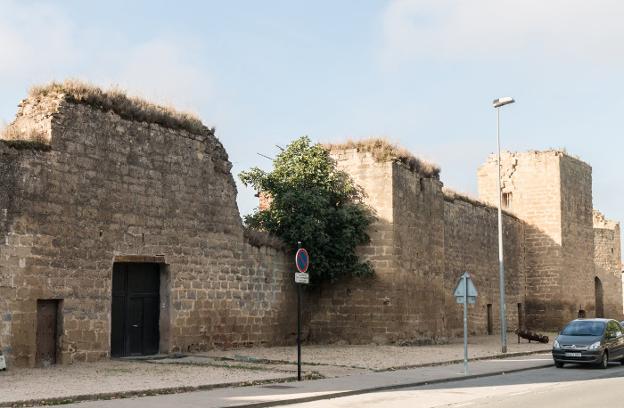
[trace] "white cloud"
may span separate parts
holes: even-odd
[[[497,60],[513,57],[557,58],[566,61],[578,60],[604,63],[623,60],[624,26],[620,21],[624,11],[624,2],[613,0],[430,0],[395,0],[387,8],[383,16],[383,61],[388,64],[396,64],[406,60],[433,59],[444,61],[473,60]]]
[[[109,50],[109,59],[122,59],[119,64],[108,65],[106,70],[99,69],[93,80],[106,85],[115,84],[135,95],[180,109],[196,111],[202,106],[211,101],[214,95],[212,83],[210,76],[193,57],[198,51],[189,39],[178,38],[174,40],[168,39],[152,40],[127,49],[117,50]]]
[[[117,85],[133,94],[161,103],[196,112],[204,109],[215,98],[210,73],[196,57],[202,53],[198,41],[183,35],[165,35],[157,32],[153,38],[138,42],[124,36],[113,26],[97,27],[87,24],[75,24],[58,4],[50,3],[18,2],[10,0],[0,0],[0,89],[23,84],[23,94],[32,84],[68,78],[77,78],[103,86]]]
[[[75,51],[71,31],[71,24],[66,17],[51,5],[36,3],[19,3],[9,0],[4,0],[1,5],[2,11],[0,15],[0,75],[18,78],[39,77],[46,71],[75,62]]]

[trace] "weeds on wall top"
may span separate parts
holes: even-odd
[[[17,150],[33,150],[48,151],[52,149],[45,137],[34,129],[23,130],[11,125],[9,125],[0,129],[0,143]]]
[[[29,98],[36,98],[59,95],[63,95],[71,102],[86,104],[101,110],[114,112],[125,119],[142,122],[154,123],[169,128],[186,130],[192,133],[201,134],[208,132],[214,135],[214,129],[207,128],[195,115],[184,112],[180,112],[172,108],[154,104],[140,98],[128,96],[125,91],[118,89],[104,90],[96,86],[78,80],[67,80],[63,82],[53,82],[46,85],[30,88]]]
[[[326,144],[325,147],[330,150],[336,150],[355,149],[359,152],[369,152],[378,162],[395,161],[404,164],[411,170],[416,172],[426,177],[433,177],[439,179],[441,169],[437,165],[414,156],[406,149],[394,144],[383,138],[371,138],[356,141],[350,140],[340,144]]]

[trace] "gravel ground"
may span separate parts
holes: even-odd
[[[178,387],[190,387],[296,377],[296,347],[290,347],[252,348],[201,353],[184,357],[142,361],[120,360],[85,363],[41,369],[12,369],[0,373],[0,406],[8,402],[49,398],[64,398],[78,395],[151,390]],[[463,358],[463,345],[459,339],[450,344],[426,346],[328,345],[304,345],[302,349],[303,367],[304,374],[319,374],[324,377],[340,377],[375,370],[381,370],[416,365],[446,362]],[[500,356],[499,336],[480,336],[469,338],[469,358]],[[525,340],[518,345],[516,335],[509,335],[508,352],[528,352],[550,349],[550,344],[529,343]],[[552,340],[552,333],[547,333]]]
[[[248,359],[230,360],[226,360],[211,357],[201,354],[195,354],[179,358],[170,358],[154,360],[149,360],[157,364],[206,365],[222,367],[234,367],[288,373],[293,377],[297,375],[297,368],[296,361],[289,363],[274,363],[263,361],[253,362]],[[360,368],[346,367],[331,365],[307,365],[301,368],[303,375],[317,376],[319,375],[326,378],[340,377],[369,372],[372,370]],[[239,358],[240,356],[236,355],[231,358]]]
[[[387,346],[365,345],[361,346],[347,345],[303,345],[302,350],[302,362],[309,365],[303,369],[311,369],[310,365],[320,364],[331,366],[356,367],[361,369],[380,370],[398,367],[437,363],[448,361],[463,359],[463,340],[459,339],[450,344],[442,345],[418,346]],[[204,354],[213,357],[243,358],[248,357],[267,360],[296,362],[296,347],[272,347],[270,348],[253,348],[224,351],[213,351]],[[500,336],[474,336],[469,338],[469,358],[490,357],[500,355]],[[551,343],[543,344],[533,342],[529,343],[525,340],[518,344],[516,335],[510,334],[508,338],[508,353],[529,352],[551,349],[554,337],[552,333],[547,333]]]
[[[163,364],[151,364],[146,362],[126,361],[105,361],[96,363],[84,363],[67,366],[60,366],[42,369],[13,369],[0,373],[0,404],[13,401],[74,396],[88,394],[150,390],[162,388],[205,385],[274,379],[292,377],[291,373],[223,367]]]

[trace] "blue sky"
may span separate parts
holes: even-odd
[[[512,150],[563,148],[593,165],[594,205],[612,219],[624,220],[622,177],[624,85],[624,26],[619,22],[624,14],[624,3],[611,0],[523,0],[510,0],[284,1],[123,1],[89,2],[74,0],[47,2],[0,0],[0,120],[11,122],[18,102],[32,84],[70,77],[83,79],[103,86],[118,85],[135,94],[197,113],[205,123],[216,127],[236,172],[257,165],[268,168],[270,162],[256,154],[275,155],[277,148],[302,134],[323,142],[382,135],[441,165],[443,183],[452,188],[476,196],[476,169],[495,148],[495,113],[490,104],[495,97],[512,95],[518,102],[504,109],[502,127],[503,147]],[[244,215],[257,205],[253,193],[239,185],[239,207]]]

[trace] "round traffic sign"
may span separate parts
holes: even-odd
[[[302,273],[306,273],[309,266],[309,257],[308,252],[303,248],[299,248],[296,254],[295,260],[296,266],[298,271]]]

